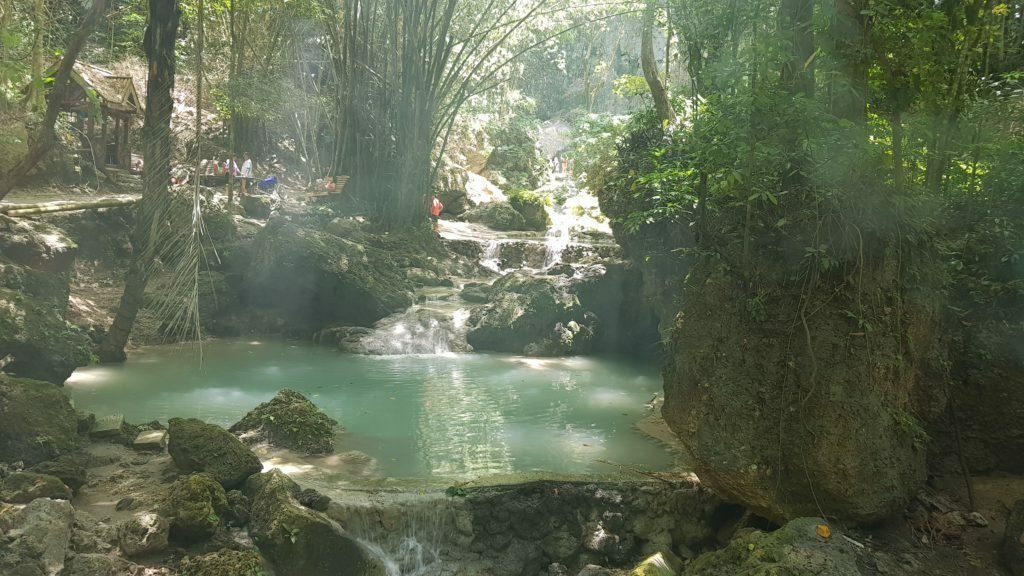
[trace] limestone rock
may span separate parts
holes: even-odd
[[[389,252],[328,233],[299,226],[289,222],[283,217],[272,217],[253,242],[252,260],[245,264],[244,297],[252,307],[269,309],[279,315],[288,330],[314,332],[326,327],[342,325],[369,326],[382,318],[412,305],[412,286]]]
[[[71,539],[71,550],[79,554],[106,553],[113,549],[112,545],[117,543],[117,529],[99,521],[91,515],[79,509],[75,509],[75,519]]]
[[[253,193],[241,196],[240,203],[244,210],[246,217],[250,218],[263,220],[269,218],[274,208],[274,203],[271,197],[263,194]]]
[[[598,565],[588,564],[581,569],[577,576],[613,576],[613,571]]]
[[[125,423],[123,414],[114,414],[97,418],[90,431],[90,437],[98,439],[118,439],[122,437]]]
[[[250,532],[259,549],[278,576],[333,576],[344,566],[348,573],[363,576],[385,576],[387,572],[377,559],[355,539],[347,535],[339,526],[324,515],[301,505],[296,499],[300,487],[277,469],[251,478],[246,482],[245,492],[253,501]]]
[[[289,389],[283,389],[269,401],[261,404],[246,414],[241,420],[230,427],[229,431],[241,436],[243,440],[252,443],[265,441],[277,447],[295,450],[308,454],[327,454],[334,451],[334,428],[338,423],[327,416],[302,394]]]
[[[74,449],[77,442],[77,417],[68,397],[64,392],[52,384],[33,380],[13,378],[0,374],[0,430],[0,461],[16,462],[21,460],[27,465],[53,459]]]
[[[180,567],[180,576],[257,576],[264,573],[263,562],[259,555],[252,551],[240,551],[225,549],[199,556],[188,557],[182,560]]]
[[[826,522],[819,518],[800,518],[791,521],[778,530],[771,533],[755,531],[745,536],[734,539],[726,548],[699,556],[687,567],[686,576],[766,576],[772,574],[785,574],[791,576],[813,576],[825,574],[832,576],[863,576],[857,565],[857,549],[846,540],[835,535],[827,539],[817,536],[816,527]]]
[[[205,472],[227,489],[241,485],[248,477],[262,470],[262,465],[258,457],[236,437],[223,428],[194,419],[172,418],[169,422],[168,432],[169,436],[168,451],[176,465],[181,469],[188,472]]]
[[[635,567],[630,576],[679,576],[683,574],[684,564],[682,560],[669,551],[665,550],[654,554],[648,557]]]
[[[163,452],[168,443],[168,432],[165,430],[149,430],[138,433],[132,445],[135,450],[146,452]]]
[[[211,477],[205,474],[193,474],[176,480],[170,489],[161,513],[170,518],[170,537],[184,542],[197,542],[210,539],[221,525],[220,515],[228,511],[228,504],[224,488]]]
[[[456,215],[464,213],[470,204],[466,187],[468,176],[466,169],[453,162],[446,153],[441,159],[440,167],[436,175],[434,186],[434,191],[439,197],[444,206],[444,213]]]
[[[468,210],[463,214],[463,218],[469,222],[481,223],[494,230],[501,231],[511,231],[530,230],[524,217],[507,202],[488,202]]]
[[[132,518],[121,523],[117,528],[118,545],[123,554],[128,557],[135,557],[162,552],[167,549],[170,525],[164,518],[156,513],[149,512],[137,514]]]
[[[63,568],[74,521],[74,510],[68,501],[40,498],[19,509],[0,509],[0,533],[6,533],[7,537],[0,541],[0,574],[16,576],[51,576],[60,572]]]
[[[1001,549],[1001,555],[1004,563],[1012,576],[1024,576],[1024,500],[1018,500],[1013,507],[1007,522]]]
[[[77,554],[70,557],[61,576],[121,576],[129,573],[129,563],[119,557],[103,554]]]
[[[902,509],[925,480],[925,432],[909,400],[915,386],[927,386],[912,364],[921,360],[938,328],[926,324],[938,314],[920,309],[905,311],[906,320],[925,324],[898,328],[895,321],[870,339],[885,348],[847,345],[859,326],[835,299],[824,298],[808,327],[813,356],[805,345],[791,347],[787,338],[779,338],[774,327],[791,324],[796,303],[784,294],[749,309],[749,289],[734,276],[713,268],[704,275],[693,273],[690,280],[700,287],[687,292],[671,338],[670,359],[664,370],[665,401],[661,414],[688,450],[701,481],[723,497],[777,522],[818,513],[819,507],[840,518],[859,523],[874,523]],[[896,278],[865,275],[865,286],[876,286],[887,295]],[[912,349],[900,348],[907,337],[892,331],[904,330],[913,335]],[[899,368],[881,358],[903,357]],[[892,386],[868,385],[888,381]]]
[[[72,496],[71,490],[58,477],[28,472],[16,472],[4,478],[0,487],[0,500],[17,504],[27,503],[39,498],[49,498],[63,500],[70,500]]]
[[[76,494],[80,488],[85,485],[88,479],[88,473],[86,469],[75,461],[73,458],[65,456],[53,461],[43,462],[31,467],[28,471],[39,474],[44,474],[58,478]]]
[[[77,249],[76,245],[58,229],[46,223],[0,216],[0,359],[10,355],[13,359],[4,370],[22,377],[38,379],[61,385],[76,367],[86,365],[90,359],[89,339],[83,332],[67,322],[66,316],[70,287],[70,271]]]

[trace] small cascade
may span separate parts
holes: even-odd
[[[373,329],[344,344],[344,349],[354,353],[378,355],[444,354],[469,351],[466,342],[467,322],[471,312],[467,309],[455,306],[435,295],[422,304],[415,305],[407,310],[383,319],[376,324]]]
[[[543,268],[546,269],[556,264],[561,262],[564,251],[569,245],[571,240],[570,233],[570,229],[573,219],[564,206],[557,211],[551,211],[552,226],[547,231],[545,239],[545,254]]]
[[[345,530],[357,538],[383,564],[388,576],[439,576],[444,573],[445,564],[441,556],[450,536],[452,511],[446,504],[431,497],[426,498],[408,494],[396,494],[390,495],[376,494],[368,501],[360,504],[352,503],[341,504],[332,509],[332,516],[345,526]]]
[[[361,540],[364,546],[379,559],[384,566],[387,576],[432,576],[440,573],[441,564],[436,550],[431,550],[414,537],[406,536],[401,539],[396,550],[390,551],[371,541]]]
[[[502,272],[500,261],[501,242],[498,240],[489,240],[482,252],[480,258],[480,263],[483,267],[498,273]]]

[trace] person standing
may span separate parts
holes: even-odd
[[[242,187],[241,191],[243,194],[248,192],[248,187],[253,178],[253,164],[250,155],[247,151],[244,155],[244,160],[241,169],[240,177],[242,181]]]
[[[438,223],[439,217],[443,209],[443,205],[435,193],[432,197],[430,212],[430,217],[433,223],[433,227],[435,231],[438,231],[439,224]]]

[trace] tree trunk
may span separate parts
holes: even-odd
[[[15,187],[20,184],[48,150],[52,147],[54,137],[53,128],[69,88],[71,72],[78,55],[106,8],[106,0],[94,0],[92,6],[71,38],[57,71],[52,87],[43,120],[31,141],[29,149],[25,156],[6,173],[0,177],[0,201]]]
[[[653,30],[656,12],[655,0],[647,0],[643,20],[641,47],[641,64],[644,76],[652,95],[656,111],[663,124],[671,124],[676,120],[676,114],[671,103],[668,92],[659,75],[658,69],[653,50]]]
[[[830,28],[832,46],[838,66],[839,79],[842,84],[835,89],[831,101],[832,111],[835,116],[850,121],[862,127],[867,121],[866,99],[868,91],[868,58],[866,52],[866,38],[868,33],[869,21],[863,13],[867,9],[863,0],[835,0],[836,15]]]
[[[128,272],[125,289],[114,321],[97,352],[101,360],[109,362],[126,360],[125,347],[137,315],[144,303],[145,289],[151,274],[153,261],[158,257],[160,245],[159,232],[161,227],[166,225],[166,213],[168,209],[171,145],[170,124],[173,107],[172,95],[175,77],[175,46],[180,14],[177,0],[149,0],[149,22],[145,34],[144,45],[148,61],[147,95],[143,131],[143,142],[146,164],[144,175],[144,193],[139,205],[132,234],[133,259]]]
[[[30,107],[32,111],[44,110],[45,105],[45,94],[43,76],[44,72],[43,43],[45,20],[45,0],[35,0],[33,45],[32,43],[31,84],[29,93]]]
[[[815,51],[813,28],[813,0],[783,0],[779,10],[779,31],[790,47],[790,55],[783,67],[780,81],[791,95],[802,95],[809,98],[814,96],[814,67],[813,63]]]
[[[0,207],[0,213],[13,217],[26,216],[50,213],[125,206],[133,205],[137,202],[138,198],[102,198],[97,200],[85,201],[59,201],[34,204],[23,204]]]
[[[892,144],[893,182],[895,190],[899,193],[903,191],[905,177],[904,172],[903,150],[904,134],[901,115],[899,112],[893,112],[890,117]]]

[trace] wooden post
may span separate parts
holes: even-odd
[[[131,168],[131,146],[130,135],[132,120],[132,116],[128,116],[125,121],[125,135],[124,150],[125,148],[124,158],[125,158],[123,167],[130,170]]]
[[[101,155],[101,161],[104,165],[110,163],[108,140],[108,117],[105,113],[102,118]]]

